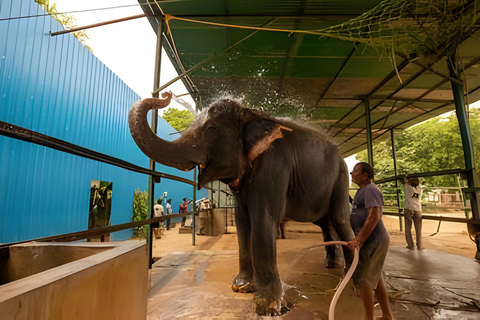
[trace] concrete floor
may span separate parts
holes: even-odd
[[[191,246],[192,235],[188,234],[178,234],[178,228],[170,229],[161,239],[154,241],[154,257],[162,257],[153,266],[151,274],[152,286],[149,293],[148,306],[148,319],[259,319],[254,311],[253,294],[244,294],[234,293],[229,287],[238,270],[238,249],[236,234],[231,233],[216,237],[196,236],[196,247]],[[391,246],[388,254],[384,271],[390,300],[396,319],[480,319],[480,264],[473,259],[428,248],[422,251],[411,251],[401,246]],[[322,265],[325,254],[324,247],[309,249],[314,244],[322,241],[322,234],[312,231],[311,225],[293,223],[287,229],[287,239],[278,241],[277,246],[279,272],[283,282],[290,286],[286,293],[289,299],[296,302],[294,308],[283,317],[273,317],[280,319],[327,319],[329,305],[334,293],[333,291],[343,273],[342,268],[327,269]],[[361,300],[353,290],[353,285],[349,284],[344,291],[337,305],[335,319],[362,319],[363,309]],[[378,305],[375,315],[380,317],[381,313]]]

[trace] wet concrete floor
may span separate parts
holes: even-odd
[[[148,302],[148,319],[261,319],[254,313],[253,294],[234,293],[229,286],[238,271],[238,249],[236,234],[231,233],[216,237],[196,237],[196,247],[191,246],[191,235],[179,234],[177,229],[171,229],[162,238],[154,242],[154,256],[163,257],[153,265],[151,276],[151,286]],[[396,319],[480,319],[480,264],[473,259],[430,249],[419,251],[412,251],[400,246],[391,246],[387,257],[384,273],[391,305]],[[324,248],[309,248],[314,244],[322,241],[322,235],[318,233],[287,232],[287,239],[277,241],[278,267],[283,283],[294,288],[286,291],[289,298],[297,300],[296,307],[282,317],[262,317],[266,319],[327,319],[330,302],[343,273],[343,268],[326,269],[323,264],[325,253]],[[334,319],[363,319],[363,306],[351,283],[346,287],[337,305]],[[375,307],[375,317],[381,317],[380,307]]]

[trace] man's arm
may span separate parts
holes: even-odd
[[[381,212],[380,208],[375,206],[368,209],[368,215],[366,219],[365,223],[361,230],[355,238],[348,243],[347,247],[353,251],[355,247],[361,248],[372,232],[381,218]]]

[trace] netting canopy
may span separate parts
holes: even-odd
[[[266,111],[275,116],[294,118],[324,129],[338,145],[345,157],[366,148],[366,107],[370,110],[373,139],[382,138],[392,129],[404,129],[417,123],[454,109],[452,83],[463,85],[468,103],[480,99],[479,5],[477,0],[384,0],[313,0],[305,1],[283,0],[195,0],[155,1],[139,0],[154,30],[158,31],[158,21],[164,21],[164,47],[180,74],[184,74],[183,81],[201,109],[220,97],[232,97],[251,107]],[[447,65],[447,58],[458,67],[453,74]]]
[[[478,28],[477,21],[480,8],[477,5],[477,1],[457,0],[385,0],[372,9],[361,15],[344,23],[317,31],[329,37],[334,37],[339,39],[365,43],[371,46],[385,50],[393,54],[402,54],[410,58],[421,57],[434,63],[438,57],[448,53],[454,52],[458,45],[472,34]]]

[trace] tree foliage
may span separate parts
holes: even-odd
[[[398,174],[407,174],[452,169],[465,168],[461,136],[455,113],[448,117],[437,117],[407,129],[395,135],[395,144]],[[394,170],[391,141],[389,135],[387,139],[374,143],[373,149],[374,165],[377,179],[394,176]],[[476,168],[480,167],[480,109],[471,109],[469,120],[475,154]],[[447,175],[425,178],[425,185],[448,187],[458,187],[457,175]],[[356,159],[360,161],[367,161],[367,154],[366,150],[357,154]]]
[[[179,110],[174,108],[170,108],[164,112],[162,118],[168,123],[176,130],[178,131],[182,131],[186,129],[191,123],[194,119],[194,115],[190,112],[186,110]]]
[[[148,191],[141,191],[137,188],[134,192],[133,203],[133,207],[132,222],[140,221],[144,220],[148,218]],[[134,236],[142,238],[146,238],[147,224],[140,227],[134,228]]]
[[[33,0],[37,3],[48,13],[55,19],[68,29],[72,29],[77,27],[76,23],[76,19],[72,16],[63,13],[59,13],[56,7],[57,5],[56,3],[50,4],[50,0]],[[78,40],[89,50],[93,52],[92,48],[86,45],[86,41],[88,37],[84,30],[79,30],[81,31],[72,32],[73,36]]]

